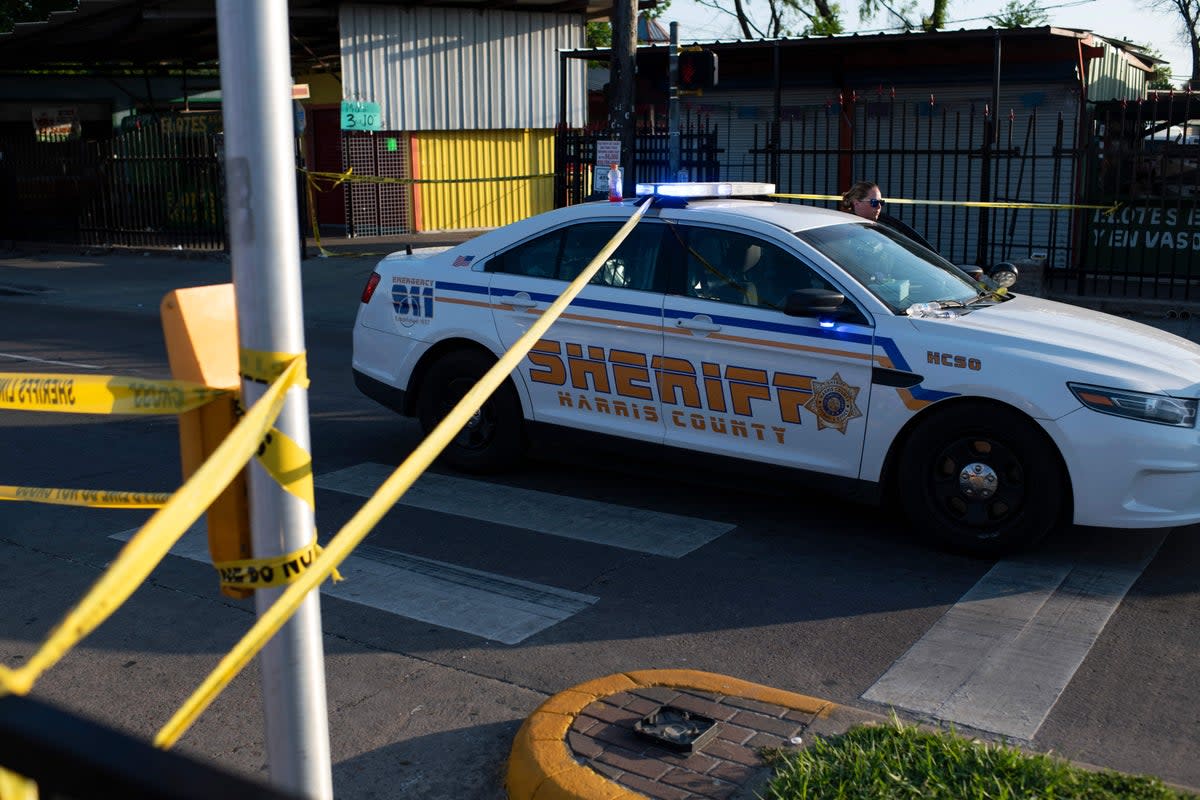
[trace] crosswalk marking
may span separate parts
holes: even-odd
[[[339,568],[345,580],[337,584],[325,583],[320,589],[325,595],[507,644],[515,644],[593,605],[600,598],[372,546],[361,543]],[[171,554],[211,564],[203,522],[193,526],[171,550]],[[132,530],[112,535],[113,540],[127,541],[136,531]]]
[[[1167,533],[1146,534],[1142,553],[1124,564],[1088,564],[1031,558],[1000,561],[863,695],[864,699],[1020,740],[1032,740],[1127,592],[1157,552]]]
[[[399,504],[516,527],[557,536],[673,558],[683,557],[733,529],[731,524],[493,484],[477,480],[425,473],[401,499]],[[393,471],[389,466],[375,463],[365,463],[316,477],[317,488],[370,497]]]

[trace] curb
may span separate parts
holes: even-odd
[[[723,675],[697,670],[632,670],[581,683],[550,697],[527,718],[516,735],[510,755],[505,783],[509,800],[636,800],[645,796],[613,781],[578,760],[567,744],[567,736],[576,718],[589,705],[610,696],[639,689],[662,688],[699,691],[779,706],[810,717],[808,731],[825,735],[839,732],[855,724],[883,719],[875,715],[843,707],[829,701],[749,682]]]

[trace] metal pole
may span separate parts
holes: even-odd
[[[610,62],[609,101],[609,126],[620,143],[624,182],[624,196],[632,196],[636,180],[635,171],[636,120],[635,115],[635,86],[637,35],[637,0],[616,0],[612,7],[612,58]]]
[[[678,181],[684,179],[680,176],[681,162],[681,142],[679,96],[678,82],[679,78],[679,53],[678,22],[671,21],[670,26],[668,121],[668,150],[669,170],[668,181]]]
[[[239,346],[244,350],[292,354],[305,353],[292,135],[288,0],[218,0],[217,9],[231,259],[239,322]],[[319,596],[314,591],[261,653],[269,777],[274,786],[316,800],[326,800],[333,797],[329,746]],[[254,459],[248,467],[254,554],[260,558],[291,552],[309,544],[315,532],[312,506],[283,490]],[[306,389],[292,388],[275,427],[307,451],[310,447]],[[247,406],[262,396],[265,386],[247,378],[241,384]],[[283,589],[257,590],[256,608],[260,617]]]

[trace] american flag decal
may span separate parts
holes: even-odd
[[[470,265],[474,258],[473,254],[465,256],[460,255],[452,262],[452,266],[457,267],[466,267]]]

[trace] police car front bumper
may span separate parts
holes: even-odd
[[[1200,523],[1200,429],[1174,427],[1112,416],[1082,408],[1046,425],[1066,461],[1072,484],[1075,508],[1074,524],[1103,527],[1157,528]]]

